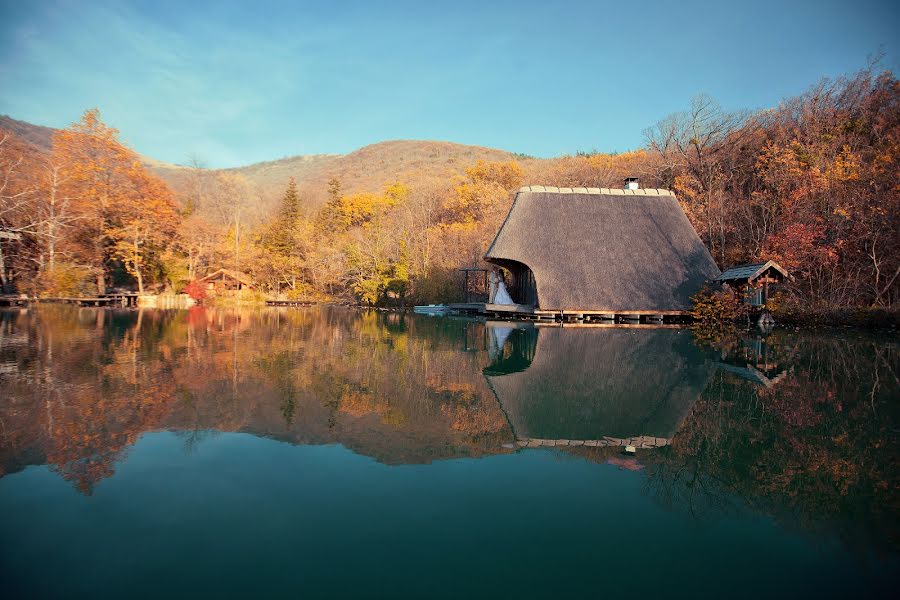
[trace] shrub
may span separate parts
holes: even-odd
[[[184,288],[183,292],[189,295],[194,300],[199,303],[206,299],[207,295],[205,286],[197,280],[191,280]]]
[[[742,318],[747,318],[749,307],[745,304],[733,293],[727,289],[717,290],[705,287],[691,297],[693,307],[690,313],[695,320],[705,325],[723,326],[732,325]]]
[[[315,299],[315,292],[310,285],[302,283],[298,283],[293,289],[289,289],[284,293],[284,297],[289,300],[303,301]]]
[[[225,291],[218,294],[212,298],[213,304],[217,306],[228,307],[251,305],[265,304],[266,298],[265,294],[261,291],[248,289]]]
[[[57,262],[52,269],[47,269],[40,274],[36,281],[35,292],[42,296],[49,297],[85,296],[95,292],[91,269],[73,263],[65,262]]]
[[[451,269],[434,269],[428,277],[418,278],[413,281],[412,290],[407,299],[414,304],[427,304],[463,301],[462,287],[458,279],[456,271]]]

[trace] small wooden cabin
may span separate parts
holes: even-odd
[[[769,300],[770,285],[781,283],[790,277],[787,271],[774,261],[768,261],[736,266],[729,269],[722,273],[715,281],[729,286],[738,296],[743,298],[744,302],[752,306],[764,306]]]
[[[229,291],[236,291],[255,288],[255,284],[249,275],[241,272],[224,269],[220,269],[198,280],[206,289],[207,293],[211,295],[219,294]]]

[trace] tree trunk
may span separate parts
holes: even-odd
[[[238,215],[236,215],[235,222],[234,247],[234,256],[235,270],[240,272],[239,244],[240,228],[240,219]]]
[[[55,264],[55,228],[51,223],[50,228],[50,232],[48,246],[48,266],[50,271],[52,272],[54,268]]]
[[[138,293],[143,294],[144,290],[142,273],[141,268],[142,262],[141,249],[140,251],[141,245],[139,237],[135,236],[133,239],[133,262],[134,274],[138,284]]]
[[[5,294],[11,292],[7,276],[4,256],[3,251],[2,241],[0,241],[0,291]]]
[[[52,273],[55,265],[55,242],[57,233],[56,228],[56,200],[58,183],[57,178],[58,177],[57,170],[54,168],[52,172],[51,180],[49,204],[50,213],[47,225],[48,231],[48,261],[49,269]]]

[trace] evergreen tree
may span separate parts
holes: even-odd
[[[296,249],[296,233],[301,216],[300,203],[301,203],[295,179],[291,177],[281,203],[278,215],[271,229],[269,244],[270,249],[284,256],[292,256]]]

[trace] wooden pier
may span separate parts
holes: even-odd
[[[27,296],[11,295],[0,295],[0,307],[23,306],[27,306],[30,301]]]
[[[667,311],[653,311],[600,309],[580,310],[545,310],[529,305],[515,304],[507,305],[484,303],[458,303],[449,305],[450,309],[463,314],[479,315],[495,319],[532,321],[538,323],[563,323],[605,325],[648,325],[681,324],[690,322],[690,314],[686,311],[671,310]]]
[[[284,307],[306,307],[315,306],[321,304],[320,302],[304,300],[276,300],[266,300],[265,303],[267,306]]]
[[[138,306],[139,293],[111,293],[93,297],[51,297],[47,298],[10,295],[0,296],[0,306],[25,306],[37,303],[54,303],[73,304],[86,307],[109,307],[118,306],[125,307]]]

